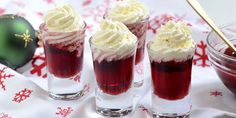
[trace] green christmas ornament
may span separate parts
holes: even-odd
[[[36,32],[30,23],[25,19],[23,17],[11,14],[8,14],[0,16],[0,63],[4,64],[5,65],[14,69],[20,67],[24,65],[31,60],[34,54],[35,50],[38,46],[37,44],[38,40],[36,35],[37,33]]]

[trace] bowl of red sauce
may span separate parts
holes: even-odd
[[[211,32],[210,32],[207,38],[207,48],[209,59],[212,64],[212,65],[219,77],[223,83],[230,91],[236,95],[236,53],[224,43],[222,39],[213,31]],[[221,30],[232,43],[236,46],[236,21],[235,23],[221,27]]]

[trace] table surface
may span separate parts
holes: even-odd
[[[84,86],[85,94],[80,100],[67,101],[53,100],[48,97],[47,90],[47,83],[45,65],[45,57],[42,48],[38,48],[33,59],[35,61],[31,61],[23,67],[18,69],[15,71],[0,64],[0,75],[12,75],[7,78],[0,77],[1,82],[0,87],[4,85],[6,90],[0,88],[0,118],[55,118],[67,117],[70,118],[103,118],[103,117],[95,113],[94,88],[95,83],[91,54],[88,42],[89,38],[97,28],[100,20],[101,20],[104,13],[117,0],[61,0],[60,2],[56,0],[35,0],[33,3],[32,0],[26,0],[22,1],[18,0],[0,0],[0,14],[14,13],[23,16],[31,22],[35,29],[38,29],[39,24],[43,22],[43,15],[50,9],[56,5],[68,3],[73,5],[79,12],[85,20],[88,26],[87,28],[86,35],[84,58],[84,65],[83,74],[81,78],[85,80],[86,85]],[[223,85],[213,69],[208,59],[204,58],[206,55],[206,43],[205,41],[210,29],[204,21],[195,14],[185,1],[181,0],[142,0],[150,8],[151,14],[148,31],[147,40],[151,39],[155,33],[155,29],[159,27],[163,23],[170,19],[181,20],[185,21],[191,26],[193,39],[197,42],[197,49],[195,53],[191,87],[192,107],[191,118],[221,118],[236,117],[236,97]],[[143,67],[134,69],[136,71],[140,71],[144,74],[145,84],[140,88],[135,89],[135,98],[134,103],[136,107],[134,111],[126,118],[150,118],[151,94],[150,70],[148,58],[146,52]],[[214,18],[218,18],[213,13]],[[220,24],[223,22],[216,22]]]

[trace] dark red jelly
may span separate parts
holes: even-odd
[[[117,95],[127,91],[131,86],[133,78],[133,70],[134,60],[134,56],[131,56],[125,59],[109,61],[103,60],[102,62],[94,61],[94,68],[97,82],[100,89],[105,93],[113,95]]]
[[[169,100],[175,100],[184,98],[188,94],[190,86],[191,80],[192,60],[193,59],[188,59],[188,60],[181,62],[172,61],[166,62],[151,62],[151,68],[152,80],[153,84],[154,94],[160,97],[161,98]]]
[[[46,60],[48,71],[52,74],[57,77],[63,78],[67,78],[73,76],[77,74],[82,70],[83,60],[83,51],[82,49],[82,53],[79,57],[78,54],[78,50],[71,51],[70,52],[68,48],[71,46],[75,46],[75,44],[73,43],[66,46],[60,46],[63,44],[48,44],[47,41],[44,45],[44,48],[46,56]],[[76,41],[75,43],[77,43]]]

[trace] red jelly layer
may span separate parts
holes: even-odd
[[[181,62],[170,61],[168,62],[151,62],[151,70],[153,86],[154,90],[154,94],[155,94],[161,98],[169,100],[175,100],[184,98],[188,94],[190,86],[191,80],[192,60],[193,59],[189,59],[189,60]]]
[[[132,56],[125,59],[119,60],[109,61],[103,60],[102,62],[94,61],[94,68],[97,82],[100,89],[105,93],[113,95],[117,95],[127,91],[131,86],[133,78],[133,70],[134,60],[134,56]]]
[[[55,76],[58,77],[63,78],[67,78],[73,76],[77,74],[82,70],[83,60],[83,50],[82,53],[78,58],[78,50],[75,50],[71,52],[68,49],[68,47],[72,45],[74,46],[74,44],[72,44],[65,46],[62,47],[61,44],[49,44],[45,43],[44,48],[46,56],[47,67],[49,72]]]

